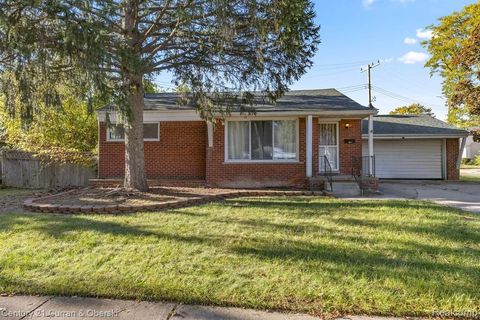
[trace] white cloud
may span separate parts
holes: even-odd
[[[416,29],[416,36],[420,39],[431,39],[433,35],[432,30],[427,30],[420,28],[418,29]]]
[[[367,8],[371,7],[374,3],[378,1],[379,0],[362,0],[362,3],[365,8]],[[415,0],[390,0],[390,2],[395,2],[403,4],[411,3],[417,1]]]
[[[405,64],[412,64],[424,62],[429,58],[429,55],[423,52],[410,51],[398,59],[401,62]]]
[[[376,0],[362,0],[363,6],[366,7],[370,7]]]
[[[383,58],[385,59],[380,59],[380,63],[385,63],[383,64],[392,63],[394,59],[392,58]]]
[[[407,36],[404,40],[404,43],[410,45],[416,44],[417,43],[417,39],[408,37]]]

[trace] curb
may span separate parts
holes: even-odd
[[[287,196],[323,196],[327,195],[323,191],[293,190],[259,190],[235,191],[222,193],[214,195],[209,195],[168,201],[154,204],[121,205],[107,205],[103,206],[83,205],[60,205],[40,203],[35,202],[46,200],[68,194],[79,190],[75,189],[60,193],[43,197],[33,198],[26,199],[23,204],[24,209],[34,212],[70,214],[103,213],[112,214],[131,213],[147,211],[156,211],[168,209],[176,209],[229,199],[241,197]]]

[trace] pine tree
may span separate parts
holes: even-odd
[[[176,84],[188,88],[190,98],[203,118],[209,120],[228,111],[228,101],[241,98],[243,102],[252,103],[252,91],[260,91],[273,101],[283,94],[291,83],[303,75],[310,66],[319,41],[319,27],[315,25],[313,5],[309,0],[115,0],[104,1],[83,0],[0,0],[0,29],[1,47],[6,49],[1,69],[11,68],[24,82],[25,93],[22,98],[27,109],[35,106],[27,101],[39,80],[43,83],[54,82],[59,75],[75,70],[82,70],[87,80],[81,85],[93,87],[91,91],[107,93],[125,120],[125,187],[129,189],[146,190],[143,138],[144,79],[165,72],[172,74]]]

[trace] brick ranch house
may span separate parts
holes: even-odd
[[[178,95],[174,93],[147,94],[145,98],[144,125],[146,173],[151,182],[163,182],[188,181],[213,187],[247,188],[270,187],[307,187],[312,179],[322,175],[326,168],[331,168],[334,174],[351,176],[353,172],[370,172],[362,159],[369,155],[368,143],[361,140],[369,141],[368,129],[362,137],[362,120],[377,113],[376,109],[364,107],[334,89],[290,91],[273,105],[262,103],[256,105],[256,115],[248,115],[234,112],[221,123],[214,125],[201,119],[191,105],[178,104]],[[98,111],[99,131],[99,154],[98,179],[123,179],[125,154],[123,126],[118,124],[115,111],[108,106]],[[441,141],[439,151],[434,154],[440,158],[439,176],[436,172],[429,178],[448,179],[458,179],[458,170],[455,166],[459,151],[459,138],[464,137],[464,131],[449,127],[450,132],[443,138],[441,130],[434,136],[420,138],[426,140],[432,139]],[[390,142],[406,140],[391,136]],[[384,134],[381,144],[389,138]],[[380,159],[376,159],[375,167],[379,166]],[[401,144],[402,150],[410,148]],[[418,161],[417,165],[422,165],[422,161]]]

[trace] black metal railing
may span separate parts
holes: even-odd
[[[370,164],[369,162],[370,156],[354,157],[352,163],[353,163],[352,168],[352,176],[357,177],[375,177],[376,173],[375,172],[376,163],[375,165],[375,155],[373,155],[372,158],[372,167],[370,171]]]
[[[328,184],[330,188],[330,189],[326,191],[333,192],[333,180],[332,175],[333,177],[333,171],[330,163],[327,157],[328,156],[323,156],[323,174],[326,178]]]

